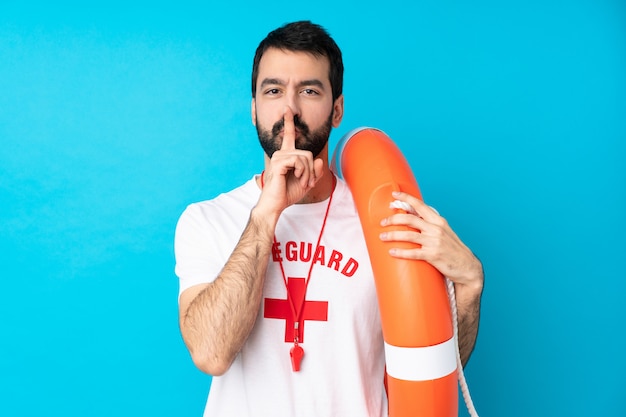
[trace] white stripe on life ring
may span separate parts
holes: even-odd
[[[455,371],[457,367],[456,356],[456,346],[454,337],[449,340],[440,344],[426,347],[417,347],[413,348],[393,346],[385,342],[386,370],[388,375],[396,379],[412,381],[424,381],[438,379],[448,375]]]

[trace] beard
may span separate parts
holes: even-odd
[[[295,143],[297,149],[310,151],[315,159],[327,144],[332,126],[332,111],[328,118],[322,126],[312,132],[307,124],[297,116],[294,116],[294,125],[298,132]],[[279,135],[284,126],[284,118],[275,123],[270,131],[262,128],[259,123],[256,123],[256,128],[260,144],[268,157],[271,158],[274,153],[281,148],[282,140]]]

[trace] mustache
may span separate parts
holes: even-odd
[[[293,123],[294,121],[294,128],[298,129],[301,134],[306,137],[309,135],[310,130],[307,124],[301,120],[298,116],[294,116]],[[272,128],[272,136],[277,137],[280,133],[280,132],[284,127],[284,118],[275,123]]]

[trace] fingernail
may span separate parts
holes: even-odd
[[[386,219],[382,219],[380,223],[382,225],[380,226],[385,226],[387,223],[387,219],[385,218]]]
[[[379,236],[381,240],[385,240],[387,237],[387,233],[381,233]]]
[[[397,191],[393,191],[392,194],[393,197],[399,197],[401,193]]]

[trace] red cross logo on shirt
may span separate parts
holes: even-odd
[[[299,342],[304,343],[304,326],[305,320],[327,321],[328,305],[328,301],[304,301],[306,285],[304,278],[288,278],[288,289],[289,297],[293,302],[296,309],[302,304],[302,310],[299,325]],[[266,298],[264,302],[264,318],[281,319],[286,320],[285,335],[285,342],[290,343],[294,341],[294,319],[291,307],[288,299],[282,299]]]

